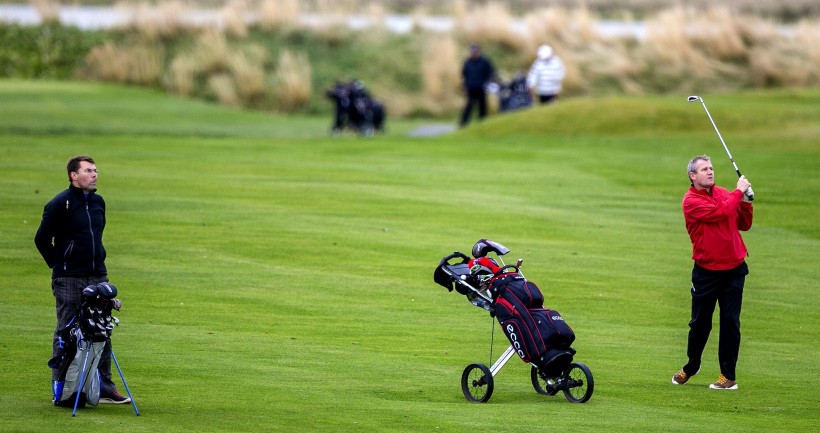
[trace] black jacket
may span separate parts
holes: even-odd
[[[105,212],[105,203],[102,197],[91,191],[86,198],[82,189],[70,185],[68,189],[58,194],[45,205],[42,220],[34,239],[40,253],[48,266],[53,269],[52,278],[71,276],[106,275],[107,271],[104,263],[106,255],[102,242],[103,231],[106,223]]]
[[[464,62],[462,70],[463,85],[467,89],[481,89],[494,77],[494,68],[490,61],[485,56],[481,56],[476,58],[469,58]]]

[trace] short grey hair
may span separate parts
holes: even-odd
[[[705,161],[710,162],[710,157],[706,155],[700,155],[694,157],[689,161],[688,165],[687,178],[691,181],[689,182],[693,184],[690,177],[689,178],[689,173],[692,173],[696,171],[696,166],[697,162],[702,160]]]

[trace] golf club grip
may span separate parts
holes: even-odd
[[[755,200],[754,199],[754,193],[751,186],[750,185],[744,193],[749,199],[751,201]],[[736,168],[736,164],[735,167],[738,177],[742,176],[740,171]],[[732,161],[732,162],[734,166],[734,161]]]
[[[751,201],[755,200],[754,199],[754,193],[751,186],[746,190],[745,194],[749,199]]]

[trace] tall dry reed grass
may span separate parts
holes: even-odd
[[[266,67],[268,60],[268,52],[260,45],[251,43],[233,47],[224,34],[215,27],[203,29],[192,47],[178,55],[171,61],[163,82],[168,91],[184,96],[191,96],[201,90],[200,86],[205,85],[204,91],[221,103],[233,106],[245,106],[264,109],[268,89]]]
[[[283,111],[289,111],[301,109],[308,104],[312,95],[312,86],[311,79],[312,75],[310,62],[306,54],[294,53],[286,49],[280,54],[272,81],[273,95],[276,107]]]
[[[430,37],[426,39],[421,61],[421,71],[423,87],[423,94],[422,103],[424,110],[435,115],[441,115],[457,108],[461,97],[460,86],[461,80],[459,62],[460,46],[452,36],[444,37]]]
[[[296,0],[263,0],[258,7],[258,21],[261,27],[268,30],[278,28],[284,26],[297,26],[302,12],[300,1]]]
[[[77,78],[110,82],[121,84],[132,84],[144,86],[156,86],[160,84],[164,71],[164,63],[165,51],[163,47],[147,40],[133,45],[116,45],[111,42],[107,42],[100,46],[93,48],[86,57],[83,65],[76,73]]]
[[[540,1],[516,0],[509,1],[423,0],[398,5],[405,10],[410,8],[417,23],[436,10],[452,17],[453,31],[443,33],[427,32],[417,25],[407,38],[423,38],[422,48],[405,61],[417,63],[421,90],[384,87],[392,115],[420,112],[439,116],[454,112],[462,102],[459,72],[469,42],[479,42],[497,56],[493,59],[504,79],[530,67],[539,44],[550,44],[565,63],[564,95],[641,94],[680,92],[706,88],[721,90],[779,86],[820,86],[820,22],[806,18],[785,29],[771,19],[739,12],[753,6],[751,0],[731,0],[721,3],[694,0],[685,6],[670,0],[662,10],[650,5],[650,0],[631,0],[643,21],[644,37],[603,35],[599,30],[599,11],[615,5],[614,0],[586,0],[585,6],[558,0],[545,7]],[[175,0],[155,3],[141,2],[129,7],[136,12],[128,28],[139,35],[130,42],[106,43],[91,51],[82,70],[87,78],[127,83],[159,83],[171,92],[190,96],[205,93],[227,104],[286,110],[304,109],[317,88],[325,88],[333,83],[313,83],[310,51],[296,53],[288,46],[264,48],[249,39],[251,31],[292,31],[303,24],[303,16],[314,15],[327,18],[319,27],[306,29],[322,44],[332,50],[351,42],[355,31],[348,27],[346,18],[353,13],[370,21],[369,36],[355,39],[363,45],[382,38],[385,30],[381,25],[397,2],[360,0],[231,0],[221,3],[218,26],[190,21],[191,4]],[[161,42],[192,34],[197,35],[194,44],[165,60]],[[380,88],[391,81],[348,72]],[[49,0],[35,0],[47,12]],[[799,5],[802,0],[784,0],[789,5]],[[375,50],[360,50],[372,59]],[[272,52],[280,53],[274,63],[269,60]]]
[[[481,43],[491,42],[500,44],[508,50],[519,51],[533,48],[527,44],[526,35],[517,31],[512,14],[500,3],[492,2],[482,6],[473,8],[467,8],[465,0],[461,0],[454,5],[455,30],[461,39]]]
[[[266,80],[266,73],[265,66],[268,60],[268,52],[261,46],[257,44],[252,44],[235,51],[231,55],[229,65],[229,70],[234,81],[239,96],[246,106],[250,106],[255,108],[262,107],[265,100],[268,88]]]
[[[235,83],[231,76],[226,73],[219,73],[208,77],[207,82],[207,89],[209,92],[220,104],[233,107],[239,107],[241,100],[238,95],[235,85]]]
[[[184,19],[191,11],[187,5],[178,0],[173,0],[154,4],[142,1],[134,5],[122,2],[117,4],[117,8],[123,13],[131,17],[126,27],[150,39],[169,39],[181,35],[193,26]]]
[[[246,15],[248,12],[248,6],[246,0],[229,0],[220,12],[220,22],[225,32],[232,36],[242,38],[247,37],[248,33],[248,22]]]
[[[28,0],[28,2],[35,10],[44,24],[52,24],[60,22],[60,6],[59,2],[48,0]]]

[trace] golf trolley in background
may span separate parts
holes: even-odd
[[[492,276],[487,291],[477,289],[475,270],[471,271],[470,258],[461,252],[454,252],[441,260],[434,273],[434,281],[451,291],[454,289],[467,297],[473,305],[484,309],[490,312],[491,317],[495,317],[497,304],[505,296],[515,296],[505,288],[492,287],[495,281],[504,277],[515,278],[526,282],[528,290],[540,292],[534,284],[528,282],[524,279],[520,269],[523,260],[519,259],[515,265],[506,265],[500,257],[510,252],[503,245],[487,240],[480,240],[473,249],[473,255],[475,259],[486,256],[489,251],[496,254],[501,266]],[[551,348],[528,362],[532,365],[530,377],[536,393],[552,396],[561,391],[570,402],[579,403],[587,402],[591,398],[594,388],[592,371],[582,363],[573,361],[575,350],[567,346],[559,348]],[[505,329],[501,317],[497,317],[511,344],[489,368],[481,363],[472,363],[464,369],[461,379],[461,385],[464,396],[469,402],[486,403],[492,395],[494,388],[494,378],[512,357],[517,354],[526,362],[530,354],[526,354],[523,341],[531,335],[515,335],[527,332],[524,328],[519,329],[510,325]],[[563,320],[557,312],[539,307],[533,312],[543,318],[543,311],[549,312],[563,324]],[[491,360],[492,358],[492,337],[491,339]],[[538,324],[542,323],[544,319],[539,319]]]

